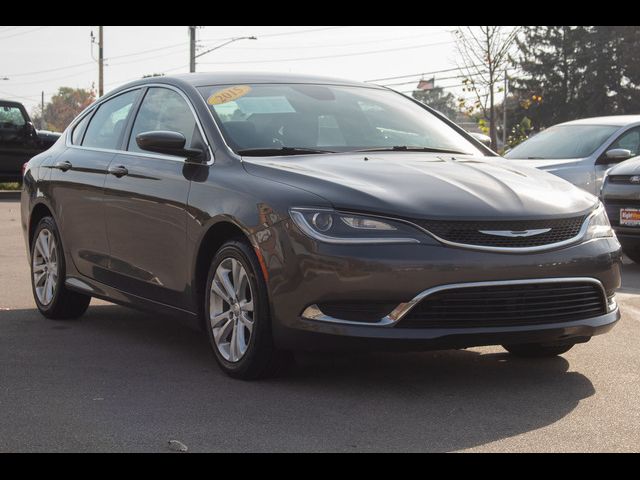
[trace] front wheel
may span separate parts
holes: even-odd
[[[569,351],[575,344],[555,345],[531,344],[515,344],[513,345],[502,345],[509,353],[519,357],[532,358],[540,358],[557,356]]]
[[[266,286],[256,254],[248,244],[239,240],[233,240],[224,244],[215,255],[208,274],[205,309],[207,334],[217,361],[223,371],[231,377],[249,380],[273,375],[284,366],[289,358],[289,354],[275,348],[271,331],[271,323]]]
[[[33,295],[37,306],[43,316],[53,319],[68,319],[80,317],[88,308],[91,297],[70,290],[64,285],[65,273],[65,259],[59,233],[55,222],[52,217],[45,217],[40,220],[34,232],[31,248],[31,279]]]

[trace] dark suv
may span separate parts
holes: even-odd
[[[503,160],[451,122],[424,105],[382,87],[349,81],[288,75],[221,73],[184,75],[135,81],[111,92],[78,116],[53,148],[28,162],[22,199],[22,223],[30,256],[34,300],[44,316],[57,319],[81,316],[92,296],[131,306],[199,318],[221,367],[233,377],[254,378],[273,372],[297,349],[426,349],[501,344],[514,355],[553,356],[610,329],[620,317],[614,294],[620,283],[620,248],[598,198],[551,174]]]
[[[22,182],[22,167],[30,158],[52,146],[59,138],[60,134],[52,132],[36,130],[25,108],[21,103],[8,101],[0,99],[0,182]]]

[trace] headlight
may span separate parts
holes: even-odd
[[[293,221],[307,235],[319,241],[337,244],[365,244],[418,243],[436,243],[428,235],[416,228],[401,221],[382,218],[337,212],[329,209],[297,208],[291,208],[290,213]]]
[[[614,231],[612,229],[604,208],[602,203],[599,204],[595,211],[590,216],[586,236],[587,240],[596,238],[615,237]]]

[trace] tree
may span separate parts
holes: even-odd
[[[500,88],[498,83],[504,80],[505,71],[509,64],[509,53],[517,36],[518,28],[511,29],[501,26],[480,26],[478,27],[460,27],[456,32],[456,45],[460,61],[459,68],[467,77],[464,82],[476,96],[475,106],[480,109],[484,117],[489,123],[489,134],[493,149],[497,150],[497,137],[495,103],[495,93]]]
[[[54,131],[62,132],[77,115],[88,106],[95,101],[96,93],[94,89],[76,89],[68,87],[60,87],[57,92],[45,106],[43,114],[43,128]],[[39,107],[35,112],[34,124],[38,119]]]
[[[530,118],[535,129],[543,128],[565,121],[586,117],[623,114],[640,112],[640,28],[623,26],[538,26],[524,27],[517,41],[518,51],[513,60],[518,73],[511,88],[520,101],[518,117],[526,116]]]
[[[518,52],[515,59],[518,75],[512,82],[513,93],[520,99],[521,112],[519,116],[526,114],[533,122],[536,127],[544,127],[575,118],[578,108],[576,101],[580,87],[580,66],[577,61],[576,54],[585,38],[586,33],[582,27],[556,26],[531,26],[523,28],[522,36],[517,39]]]
[[[412,94],[413,98],[432,108],[436,109],[450,119],[454,120],[459,112],[456,104],[454,95],[449,92],[445,92],[442,87],[435,87],[428,90],[415,90]]]

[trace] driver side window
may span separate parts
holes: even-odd
[[[617,149],[626,149],[631,151],[632,156],[636,156],[640,154],[640,127],[635,127],[623,133],[613,144],[611,144],[608,150]]]
[[[185,148],[202,148],[204,143],[201,136],[194,116],[185,99],[178,93],[170,89],[158,87],[152,87],[147,91],[135,120],[130,137],[127,150],[135,152],[144,152],[137,144],[135,139],[138,134],[153,131],[168,131],[182,133],[186,139]]]

